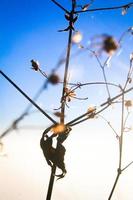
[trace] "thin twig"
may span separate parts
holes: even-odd
[[[117,173],[117,174],[113,187],[109,196],[108,200],[111,200],[113,193],[119,179],[120,173]]]
[[[52,118],[40,107],[32,100],[29,96],[16,85],[7,75],[0,70],[0,74],[7,80],[9,81],[7,82],[10,82],[22,95],[31,103],[44,115],[51,121],[55,124],[57,124],[57,122]]]
[[[131,162],[127,165],[120,171],[122,171],[126,170],[129,166],[133,164],[133,161]]]
[[[104,117],[101,115],[98,116],[100,117],[105,121],[106,121],[110,128],[112,129],[116,136],[116,138],[119,138],[119,136],[117,132],[113,127],[109,121]]]
[[[74,126],[87,120],[92,118],[92,114],[93,114],[93,118],[97,115],[99,114],[108,108],[110,105],[109,104],[100,110],[96,112],[96,110],[87,112],[85,116],[84,114],[84,118],[87,114],[88,116],[86,118],[79,121],[78,120],[74,121],[75,120],[71,121],[71,123],[67,123],[66,125]]]
[[[128,114],[125,120],[124,122],[124,114],[125,108],[124,110],[125,97],[125,93],[124,93],[129,82],[130,74],[132,67],[130,62],[129,72],[128,70],[127,78],[125,84],[123,88],[121,88],[123,93],[122,96],[122,109],[121,113],[122,111],[121,116],[121,134],[119,138],[119,167],[117,173],[118,173],[116,179],[115,184],[114,184],[110,194],[109,199],[110,200],[113,194],[118,181],[119,177],[120,176],[122,171],[123,171],[131,165],[132,163],[132,162],[124,168],[122,169],[124,170],[121,169],[122,163],[123,147],[123,143],[124,131],[126,123],[128,116]]]
[[[123,127],[124,123],[124,93],[122,96],[122,109],[121,113],[122,111],[121,116],[121,134],[119,138],[119,167],[117,171],[116,181],[115,182],[111,191],[110,196],[109,194],[109,199],[107,200],[110,200],[111,199],[117,184],[122,171],[121,170],[122,162],[123,148],[123,143],[124,129],[124,125]]]
[[[54,0],[50,0],[54,3],[60,8],[67,13],[70,14],[68,10],[66,9],[60,4],[56,1]]]
[[[84,13],[85,12],[89,12],[102,11],[112,10],[121,9],[125,7],[129,7],[133,6],[133,2],[119,6],[108,7],[100,8],[89,9],[84,11],[83,10],[75,11],[75,14]]]
[[[100,105],[102,107],[108,105],[106,104],[110,105],[111,101],[112,102],[123,95],[124,94],[125,94],[133,90],[133,87],[130,88],[117,95],[109,100],[105,102]],[[66,124],[70,125],[77,121],[81,119],[87,115],[88,115],[88,112],[85,113],[81,115],[69,122]]]
[[[68,41],[67,50],[66,61],[64,74],[64,78],[62,94],[61,101],[61,112],[60,123],[63,123],[64,124],[65,108],[66,103],[66,99],[64,99],[65,91],[67,83],[68,67],[69,67],[70,55],[72,40],[71,41],[72,37],[72,32],[73,32],[72,28],[70,28],[69,31]],[[54,164],[51,171],[51,174],[48,188],[46,200],[50,200],[52,195],[53,186],[55,177],[54,175],[56,171],[56,165]],[[71,18],[70,16],[70,27],[73,27],[72,24],[73,26],[72,22],[73,23],[72,21],[74,13],[75,5],[76,1],[74,0],[72,0],[72,10],[70,14]],[[57,146],[56,149],[57,151],[58,147],[59,142],[57,142]]]

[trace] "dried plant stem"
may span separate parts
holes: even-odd
[[[131,162],[121,170],[122,172],[127,169],[127,168],[133,164],[133,161]]]
[[[133,90],[133,87],[130,88],[124,91],[121,91],[123,92],[119,94],[109,100],[105,102],[100,105],[102,107],[108,105],[110,105],[110,103],[122,96],[122,95],[127,93]],[[88,112],[85,113],[79,116],[71,121],[66,124],[69,125],[70,125],[76,122],[89,114]]]
[[[96,53],[94,51],[90,51],[93,53],[97,60],[99,65],[102,70],[103,76],[105,82],[106,88],[108,94],[108,98],[111,99],[111,97],[108,84],[107,81],[107,79],[105,71],[105,67],[108,61],[111,57],[110,55],[102,66],[102,64]]]
[[[57,124],[57,122],[52,118],[40,107],[25,93],[24,92],[24,91],[19,88],[7,75],[0,70],[0,74],[9,82],[24,96],[27,100],[31,103],[43,114],[51,121],[55,124]]]
[[[69,64],[70,56],[71,44],[72,30],[71,28],[69,31],[69,34],[68,44],[67,53],[66,60],[65,71],[64,75],[63,88],[61,102],[61,112],[64,117],[65,107],[65,98],[64,97],[65,93],[65,89],[67,85],[67,77]],[[64,123],[64,118],[65,117],[61,118],[61,123]]]
[[[123,143],[124,129],[124,93],[122,96],[122,106],[121,121],[121,134],[119,138],[119,167],[117,171],[117,174],[116,179],[113,186],[110,194],[108,200],[111,200],[113,194],[117,184],[120,176],[122,172],[121,165],[122,167],[122,159],[123,147]]]
[[[117,132],[111,124],[106,118],[101,115],[97,115],[100,117],[106,122],[107,122],[108,125],[112,130],[115,134],[116,138],[119,138],[119,136]]]
[[[133,5],[133,2],[119,6],[109,7],[99,8],[84,10],[86,11],[80,10],[75,12],[76,14],[80,13],[89,12],[102,11],[112,10],[121,9],[125,7],[129,7]]]
[[[120,174],[121,173],[118,173],[115,180],[113,187],[109,196],[108,200],[111,200],[111,198],[113,194],[115,188],[117,184]]]
[[[69,11],[66,9],[60,4],[56,1],[54,0],[50,0],[54,3],[65,12],[69,14]]]
[[[23,120],[25,116],[29,115],[29,112],[33,104],[31,103],[29,103],[29,104],[20,116],[12,122],[12,123],[0,136],[0,138],[2,138],[6,136],[10,131],[14,130],[14,129],[18,124],[21,120]],[[44,88],[44,86],[41,86],[41,87],[38,91],[33,99],[34,102],[38,99],[42,92]]]
[[[126,81],[124,86],[123,89],[121,87],[122,93],[122,106],[121,111],[122,109],[121,114],[121,134],[119,138],[119,167],[118,167],[116,179],[110,194],[108,200],[111,200],[111,198],[113,194],[115,189],[120,176],[122,172],[123,171],[129,167],[133,162],[129,163],[126,167],[122,169],[122,163],[123,147],[123,143],[124,131],[126,123],[128,116],[128,114],[125,120],[124,119],[124,114],[125,108],[124,110],[125,96],[125,91],[132,73],[131,74],[132,70],[132,62],[130,62],[129,70],[128,72]]]
[[[66,102],[66,98],[64,98],[65,94],[65,89],[67,85],[67,80],[68,70],[70,58],[71,47],[72,43],[71,44],[72,34],[72,28],[70,28],[69,31],[68,41],[67,50],[66,61],[64,75],[63,88],[62,92],[61,105],[61,112],[60,123],[63,123],[64,124],[65,108]],[[46,200],[50,200],[52,195],[53,186],[55,177],[54,175],[56,171],[56,167],[54,164],[51,171],[51,173],[48,189]],[[73,19],[75,5],[75,1],[73,0],[72,1],[72,10],[70,14],[70,18]],[[70,21],[70,25],[72,25],[72,23],[74,22]],[[58,149],[58,143],[57,141],[57,145],[56,149]],[[60,7],[59,4],[58,6]]]

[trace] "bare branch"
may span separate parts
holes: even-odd
[[[22,95],[31,103],[43,114],[51,121],[55,124],[58,123],[53,119],[40,107],[25,93],[16,85],[13,81],[0,70],[0,74],[7,80],[9,81],[7,82],[10,82]]]
[[[108,7],[100,8],[90,9],[83,11],[84,10],[75,11],[75,14],[87,12],[91,12],[100,11],[115,10],[124,8],[125,7],[131,8],[129,7],[133,6],[133,2],[119,6]]]
[[[97,115],[100,117],[105,121],[106,121],[110,128],[112,129],[116,136],[116,138],[119,138],[119,135],[118,134],[111,124],[106,118],[101,115]]]
[[[99,106],[101,106],[102,107],[107,105],[110,106],[111,102],[112,102],[123,95],[124,94],[125,94],[133,90],[133,87],[129,88],[129,89],[124,91],[118,95],[117,95],[109,100],[108,100]],[[77,121],[81,119],[87,115],[88,115],[88,112],[87,112],[83,114],[78,117],[67,123],[67,125],[70,125]]]
[[[68,10],[66,9],[60,4],[56,1],[54,0],[50,0],[54,3],[60,8],[67,13],[70,14]]]
[[[122,171],[126,170],[129,166],[133,164],[133,161],[131,162],[127,165],[120,171]]]

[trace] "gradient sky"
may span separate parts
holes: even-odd
[[[66,46],[68,33],[59,33],[58,30],[65,28],[67,25],[63,12],[49,0],[27,0],[20,1],[14,0],[6,0],[1,2],[0,7],[0,65],[2,70],[11,78],[31,97],[35,95],[37,91],[44,82],[44,78],[39,74],[31,70],[30,59],[38,60],[43,70],[48,74],[55,65]],[[67,151],[66,157],[67,175],[63,180],[56,182],[53,194],[53,200],[70,200],[74,199],[79,200],[107,200],[112,185],[115,177],[118,160],[118,145],[112,132],[104,121],[100,119],[95,119],[73,128],[73,132],[65,143]],[[25,200],[29,199],[36,200],[41,200],[45,199],[49,178],[50,170],[43,158],[42,153],[39,147],[39,140],[43,129],[39,130],[25,130],[14,131],[9,135],[3,139],[5,146],[5,152],[9,155],[6,157],[0,157],[0,184],[1,188],[0,197],[1,200]],[[87,45],[93,36],[106,33],[112,35],[118,40],[123,32],[133,25],[133,8],[128,11],[128,13],[122,17],[121,10],[90,13],[81,14],[75,28],[83,34],[83,39],[82,44]],[[12,121],[20,115],[28,104],[27,100],[20,94],[0,75],[0,88],[1,94],[0,101],[1,105],[0,112],[0,128],[1,132],[10,125]],[[74,82],[80,81],[84,82],[99,81],[103,80],[102,73],[94,57],[90,57],[87,51],[71,60],[70,67],[70,80]],[[125,79],[129,64],[129,56],[133,49],[133,37],[129,34],[124,39],[121,50],[114,57],[111,62],[111,67],[106,69],[108,81],[122,84]],[[97,86],[93,86],[77,91],[77,96],[82,97],[88,97],[88,101],[72,101],[67,112],[66,120],[69,120],[78,115],[86,112],[88,106],[93,104],[99,105],[107,99],[105,87]],[[38,104],[48,111],[52,117],[53,108],[58,108],[60,105],[61,86],[54,86],[49,85],[38,100]],[[133,167],[130,167],[121,177],[117,188],[112,200],[132,200],[133,194],[132,189],[133,179],[132,175],[133,171]],[[41,113],[36,113],[24,119],[19,126],[30,125],[37,125],[46,128],[50,123]],[[111,108],[103,114],[112,122],[115,128],[120,131],[120,122],[119,107]],[[124,159],[124,165],[132,161],[132,143],[133,139],[132,132],[126,137]],[[118,5],[129,3],[129,0],[104,1],[96,0],[91,8]],[[60,0],[64,7],[70,8],[70,0]],[[118,94],[118,90],[111,89],[112,95]],[[79,4],[88,3],[88,1],[79,0]],[[64,67],[57,72],[62,75]],[[106,55],[102,55],[102,61],[106,60]],[[126,98],[133,98],[132,92]],[[77,51],[77,47],[73,47],[72,52]],[[133,116],[128,123],[132,124]]]

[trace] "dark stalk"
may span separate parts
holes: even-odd
[[[65,95],[65,89],[67,85],[67,80],[68,70],[70,58],[71,47],[72,43],[71,41],[72,37],[72,28],[71,28],[69,30],[68,42],[67,49],[66,61],[64,75],[63,87],[61,101],[61,114],[62,116],[60,118],[60,123],[63,123],[64,125],[64,119],[66,100],[64,97]],[[51,199],[53,188],[55,176],[54,175],[56,172],[56,167],[54,164],[51,171],[51,173],[48,189],[47,196],[46,200],[51,200]],[[72,21],[74,14],[75,2],[76,1],[72,0],[72,10],[70,14],[70,20],[71,18],[70,25],[71,27],[73,26],[71,26],[73,22]],[[56,149],[58,149],[58,143],[57,141],[57,145]],[[56,1],[51,0],[54,2]],[[60,7],[59,4],[58,6]]]
[[[67,123],[66,125],[74,126],[87,120],[92,118],[92,117],[91,117],[93,113],[93,119],[96,115],[100,114],[102,112],[107,109],[110,105],[108,104],[108,105],[101,109],[102,109],[96,112],[94,111],[92,112],[91,110],[90,112],[87,112],[87,114],[85,116],[88,115],[85,119],[83,119],[74,123]],[[94,113],[93,112],[94,112]],[[72,121],[71,121],[72,122]],[[73,122],[74,122],[74,121]]]
[[[121,173],[118,173],[115,180],[113,187],[109,196],[108,200],[111,200],[111,198],[113,194],[115,188],[117,184],[120,174]]]
[[[83,11],[84,10],[75,11],[75,14],[87,12],[92,12],[99,11],[103,11],[112,10],[121,9],[125,7],[130,8],[132,5],[133,7],[133,2],[119,6],[109,7],[100,8],[90,9]]]
[[[102,107],[108,105],[106,104],[110,105],[110,103],[122,96],[122,95],[127,93],[133,90],[133,87],[130,88],[124,91],[118,95],[117,95],[109,100],[105,102],[100,105]],[[81,119],[90,113],[87,112],[83,114],[78,117],[67,123],[67,125],[70,125],[77,121]]]
[[[69,11],[66,9],[60,4],[56,1],[54,0],[50,0],[54,3],[60,8],[64,11],[69,14]]]
[[[0,138],[2,138],[8,134],[9,132],[15,129],[16,126],[17,128],[18,123],[22,120],[23,120],[25,116],[29,115],[29,112],[32,106],[32,105],[30,102],[29,104],[20,116],[12,122],[12,123],[0,136]],[[37,93],[33,99],[34,102],[38,99],[44,88],[44,86],[42,86]]]
[[[55,124],[57,124],[57,122],[52,118],[40,107],[31,99],[28,95],[15,84],[6,74],[5,76],[5,72],[4,74],[0,69],[0,74],[9,82],[24,96],[29,102],[33,105],[44,115],[51,121]]]

